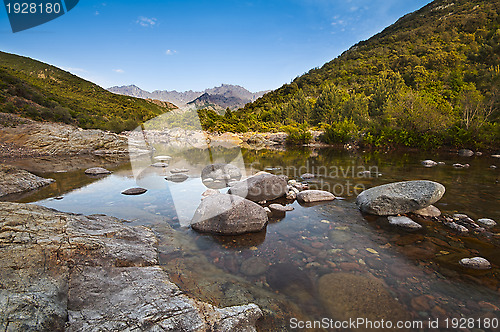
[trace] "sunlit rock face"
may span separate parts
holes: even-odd
[[[158,265],[157,239],[150,229],[143,227],[129,227],[116,218],[101,216],[85,216],[64,213],[34,205],[7,203],[0,203],[0,278],[3,287],[0,291],[0,330],[82,331],[96,329],[111,330],[138,329],[197,331],[205,330],[224,331],[235,329],[255,331],[255,322],[262,314],[258,306],[251,304],[220,309],[211,305],[192,299],[183,294]]]

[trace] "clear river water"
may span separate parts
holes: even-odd
[[[461,326],[470,331],[492,330],[500,315],[500,226],[490,229],[489,236],[478,234],[459,235],[439,222],[412,216],[425,227],[417,232],[409,232],[389,225],[386,218],[361,215],[355,204],[356,194],[366,188],[397,181],[424,179],[436,181],[446,186],[446,194],[436,205],[444,214],[464,213],[474,219],[490,218],[500,222],[499,170],[489,166],[500,164],[500,160],[489,156],[464,158],[452,153],[347,151],[329,148],[273,150],[244,150],[216,148],[208,157],[195,149],[188,151],[189,157],[174,155],[167,168],[140,167],[130,161],[97,157],[83,160],[74,157],[69,160],[42,158],[9,161],[43,176],[56,179],[55,183],[28,194],[6,197],[11,201],[34,203],[66,212],[89,214],[105,214],[129,220],[131,225],[144,225],[152,228],[158,236],[161,265],[179,287],[188,294],[218,306],[226,306],[254,302],[264,310],[264,317],[257,326],[261,331],[278,330],[300,330],[298,323],[329,318],[331,325],[317,326],[308,330],[335,330],[334,323],[361,317],[375,321],[382,319],[407,322],[437,323],[441,330],[457,331]],[[186,224],[199,203],[205,188],[200,178],[200,170],[214,159],[237,162],[247,176],[262,170],[278,174],[286,173],[290,179],[303,180],[299,177],[306,172],[317,176],[307,181],[311,188],[328,190],[341,198],[324,204],[305,206],[281,200],[295,208],[280,220],[271,220],[263,232],[240,236],[216,236],[194,232]],[[494,268],[484,271],[472,270],[459,266],[460,258],[480,256],[489,260]],[[190,178],[182,183],[169,182],[164,179],[172,168],[187,168]],[[105,166],[114,173],[94,178],[83,174],[86,166]],[[137,196],[121,195],[122,190],[138,186],[148,189],[145,194]],[[425,158],[446,163],[432,168],[422,167],[421,162]],[[454,168],[453,163],[469,163],[469,168]],[[149,163],[156,162],[151,155]]]

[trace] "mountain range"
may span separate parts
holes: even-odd
[[[154,99],[169,102],[179,107],[183,107],[189,105],[194,105],[197,109],[206,108],[218,111],[224,110],[227,108],[234,110],[242,107],[246,104],[254,101],[269,91],[262,91],[253,93],[238,85],[222,84],[221,86],[208,89],[201,91],[192,91],[192,90],[181,92],[176,91],[158,90],[151,92],[143,90],[135,85],[119,86],[109,87],[108,91],[119,94],[147,99]]]

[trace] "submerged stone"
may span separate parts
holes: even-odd
[[[460,265],[461,265],[468,268],[481,270],[490,269],[491,265],[489,261],[484,258],[480,257],[475,257],[471,258],[464,258],[459,261]]]
[[[497,225],[496,221],[492,220],[494,219],[486,218],[481,218],[476,221],[483,225],[489,227],[493,227]]]
[[[394,215],[406,213],[424,208],[438,201],[445,194],[445,187],[437,182],[421,180],[409,181],[392,183],[371,188],[362,192],[356,199],[356,203],[358,207],[362,212],[377,215]]]
[[[428,207],[414,211],[412,212],[415,214],[425,217],[438,217],[441,215],[441,211],[436,207],[433,205],[429,205]]]
[[[396,226],[411,230],[417,230],[422,228],[422,226],[411,219],[405,216],[389,216],[388,219],[390,224]]]
[[[319,279],[318,288],[318,293],[321,301],[328,311],[329,316],[341,320],[357,319],[361,317],[372,321],[377,320],[405,321],[409,317],[403,305],[393,298],[384,286],[382,281],[373,277],[368,277],[346,273],[332,273],[323,276]],[[385,331],[396,331],[395,326],[394,329],[385,329]],[[366,331],[366,329],[361,328],[360,330]]]

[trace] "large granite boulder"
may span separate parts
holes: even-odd
[[[255,322],[262,314],[260,308],[253,304],[220,309],[211,305],[188,297],[169,279],[167,274],[158,266],[157,238],[150,229],[143,227],[129,227],[116,218],[101,216],[86,216],[64,213],[31,204],[0,203],[0,307],[0,331],[120,331],[124,330],[137,331],[255,331]]]
[[[266,201],[273,200],[286,195],[288,191],[287,184],[288,179],[282,175],[279,176],[268,173],[260,173],[238,182],[232,185],[229,191],[230,194],[241,196],[255,202]]]
[[[36,189],[49,184],[56,180],[44,178],[35,175],[29,172],[10,165],[0,165],[0,197],[10,194],[19,193],[30,190]]]
[[[371,188],[362,192],[356,199],[356,203],[359,209],[365,213],[377,215],[394,215],[407,213],[413,211],[422,209],[436,202],[442,197],[445,192],[445,187],[438,183],[431,181],[421,180],[411,181],[392,183]]]
[[[263,207],[251,201],[236,195],[221,194],[209,196],[202,200],[195,213],[191,222],[191,227],[198,231],[218,234],[231,235],[241,234],[251,232],[257,232],[261,230],[266,226],[268,219],[267,213]]]

